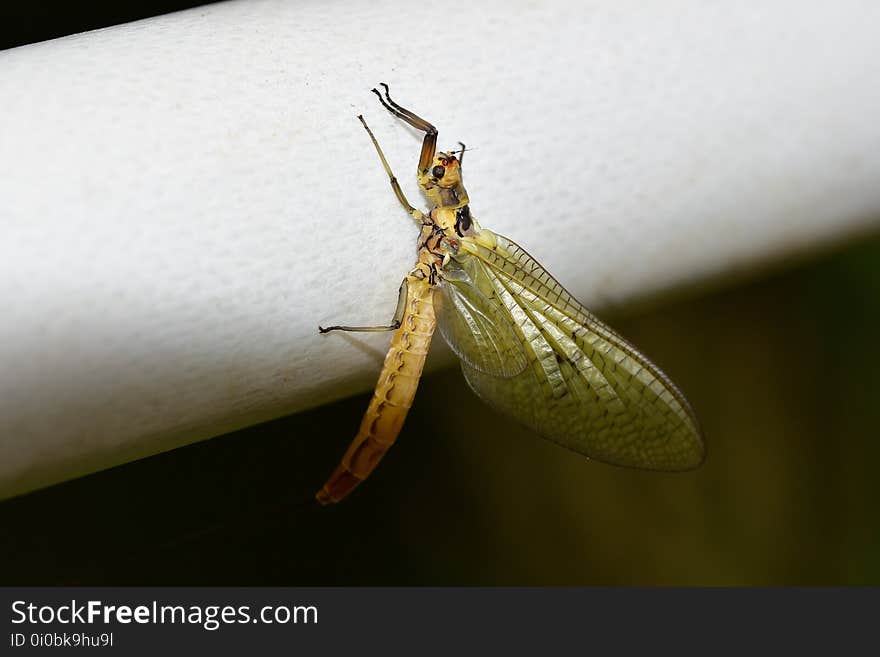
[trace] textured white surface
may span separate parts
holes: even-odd
[[[723,275],[867,228],[880,214],[880,59],[876,52],[880,4],[847,0],[832,3],[772,2],[475,2],[437,15],[430,4],[315,2],[231,2],[0,53],[0,497],[20,492],[367,389],[374,381],[388,336],[318,336],[318,322],[384,323],[394,311],[398,283],[413,262],[416,231],[394,198],[356,114],[364,112],[413,202],[421,201],[413,177],[420,139],[381,109],[368,88],[389,81],[398,99],[439,126],[441,148],[466,141],[465,174],[473,211],[484,225],[518,240],[586,303],[615,303],[708,276]]]

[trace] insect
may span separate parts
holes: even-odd
[[[413,207],[405,197],[375,137],[362,116],[357,116],[370,137],[398,201],[420,227],[417,262],[400,287],[398,303],[391,325],[370,327],[331,326],[318,331],[394,331],[376,388],[358,432],[338,466],[315,497],[323,505],[341,500],[372,472],[398,435],[417,388],[435,326],[458,356],[468,385],[487,403],[546,438],[590,458],[616,465],[655,470],[680,471],[700,466],[706,449],[693,410],[673,382],[641,353],[574,299],[542,266],[513,241],[481,227],[470,210],[461,170],[465,149],[436,153],[437,131],[433,125],[393,101],[385,83],[384,94],[372,89],[386,110],[414,128],[425,133],[417,170],[418,183],[432,206],[427,214]]]

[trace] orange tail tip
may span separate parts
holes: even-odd
[[[345,497],[356,487],[361,483],[362,479],[356,476],[345,466],[340,464],[333,473],[321,489],[316,493],[315,498],[321,505],[326,505],[338,502]]]

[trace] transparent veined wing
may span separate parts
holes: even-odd
[[[542,436],[589,457],[617,465],[658,470],[686,470],[700,465],[706,452],[698,424],[684,396],[668,378],[640,352],[576,301],[544,268],[513,241],[484,229],[475,236],[462,238],[459,253],[444,267],[443,276],[455,281],[455,293],[463,297],[462,303],[440,305],[440,325],[467,325],[479,334],[469,338],[463,330],[442,332],[456,353],[468,355],[485,342],[495,342],[497,352],[522,355],[527,365],[513,375],[476,365],[474,357],[462,357],[462,371],[473,390],[492,406],[524,424]],[[494,311],[483,313],[494,321],[492,329],[484,331],[485,324],[446,317],[469,305],[481,307],[491,304]],[[507,325],[499,330],[497,322]]]
[[[526,353],[521,341],[510,321],[506,309],[498,299],[489,275],[476,259],[472,258],[460,265],[454,261],[444,271],[444,276],[434,295],[434,306],[440,332],[464,365],[480,373],[507,378],[523,372],[528,364]]]

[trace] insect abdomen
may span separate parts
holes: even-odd
[[[408,275],[406,308],[400,326],[394,333],[373,395],[358,432],[336,469],[315,497],[322,504],[334,503],[342,499],[370,474],[396,439],[415,395],[436,323],[433,302],[433,288],[424,280]]]

